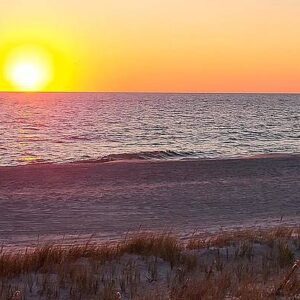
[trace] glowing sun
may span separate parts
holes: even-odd
[[[5,69],[6,79],[12,84],[16,90],[23,91],[41,91],[49,84],[53,77],[53,65],[51,57],[44,49],[38,47],[30,46],[24,46],[13,50],[8,57]]]

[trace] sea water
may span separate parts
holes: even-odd
[[[223,158],[244,157],[263,154],[290,153],[300,153],[300,94],[170,94],[148,93],[0,93],[0,166],[6,166],[39,163],[60,163],[80,161],[103,161],[129,159],[173,159],[196,158]]]

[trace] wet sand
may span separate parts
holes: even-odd
[[[124,161],[104,163],[82,163],[58,165],[33,165],[13,167],[0,167],[0,242],[7,246],[31,246],[39,240],[61,240],[64,236],[64,242],[87,238],[92,233],[96,239],[112,239],[120,237],[128,231],[143,229],[157,230],[170,229],[183,236],[191,233],[195,230],[218,230],[222,227],[227,228],[243,226],[259,226],[266,227],[281,223],[287,225],[300,225],[300,155],[292,156],[275,156],[246,159],[166,161]]]

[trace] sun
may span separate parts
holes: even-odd
[[[53,63],[50,54],[44,49],[40,48],[36,46],[23,46],[15,49],[11,52],[7,60],[5,68],[5,72],[7,80],[12,84],[15,90],[20,91],[43,91],[51,81],[53,78]]]

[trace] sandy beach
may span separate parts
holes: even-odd
[[[105,163],[83,163],[55,165],[34,165],[0,168],[0,203],[1,207],[0,228],[0,242],[7,246],[32,246],[38,241],[59,240],[64,242],[85,239],[92,235],[96,240],[120,238],[129,231],[134,231],[140,228],[144,230],[171,230],[184,237],[195,231],[215,231],[223,228],[250,227],[255,226],[266,227],[280,224],[285,225],[299,224],[300,218],[299,198],[300,186],[300,156],[281,156],[259,157],[248,159],[165,161],[125,161]]]

